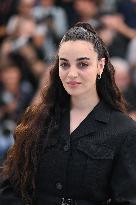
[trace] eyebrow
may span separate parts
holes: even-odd
[[[86,57],[80,57],[82,58],[78,58],[77,61],[84,60],[90,60],[90,58]]]
[[[86,57],[81,57],[75,60],[77,61],[86,60],[90,60],[90,58]],[[68,60],[64,58],[60,58],[60,60],[67,61],[68,61]]]

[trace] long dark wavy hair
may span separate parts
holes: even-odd
[[[46,138],[45,142],[48,143],[48,139],[54,136],[54,134],[59,128],[60,120],[63,113],[68,107],[70,103],[70,96],[65,90],[59,77],[59,59],[57,55],[55,63],[51,70],[49,84],[43,92],[42,102],[37,105],[28,107],[21,121],[17,126],[14,134],[15,142],[13,146],[9,151],[5,162],[3,167],[2,174],[4,178],[8,178],[13,186],[18,190],[21,195],[24,204],[32,204],[35,199],[36,193],[36,176],[39,165],[40,157],[42,155],[43,141]],[[89,42],[94,45],[94,49],[98,55],[98,59],[105,58],[106,61],[103,73],[101,79],[96,80],[96,87],[99,97],[112,108],[119,111],[126,112],[125,103],[121,94],[115,83],[114,76],[114,69],[109,59],[109,55],[107,50],[103,42],[97,34],[90,24],[84,23],[78,23],[68,30],[60,42],[60,46],[64,43],[62,42],[81,40]]]

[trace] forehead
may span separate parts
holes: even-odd
[[[65,58],[72,57],[78,57],[89,56],[87,57],[92,56],[97,56],[97,54],[95,50],[94,49],[94,45],[89,42],[81,40],[77,40],[75,41],[71,41],[63,42],[60,47],[59,50],[58,54],[60,58],[61,57]]]

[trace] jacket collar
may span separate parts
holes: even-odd
[[[111,109],[103,100],[99,102],[94,109],[94,115],[96,120],[100,122],[107,123],[109,122],[111,111]]]
[[[60,128],[60,135],[65,141],[69,141],[71,136],[71,140],[77,139],[89,134],[97,132],[100,127],[100,124],[107,124],[109,121],[111,112],[111,108],[102,100],[103,101],[100,101],[88,115],[80,124],[70,135],[70,117],[69,112],[63,117],[62,121],[62,125]]]

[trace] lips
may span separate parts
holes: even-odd
[[[74,85],[72,86],[82,84],[79,82],[74,81],[70,81],[66,83],[69,85]]]

